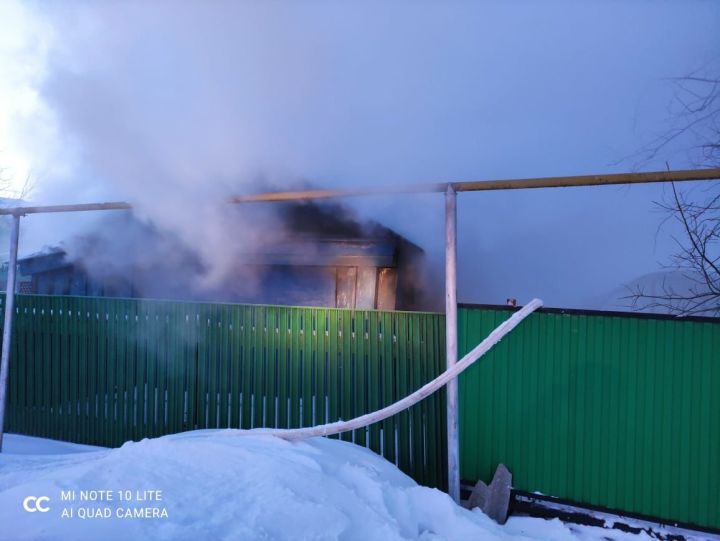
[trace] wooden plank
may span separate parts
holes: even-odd
[[[376,299],[378,271],[376,267],[357,267],[357,276],[356,299],[355,308],[360,309],[374,309],[377,304]]]
[[[396,308],[397,286],[397,269],[387,267],[378,269],[377,288],[377,300],[376,307],[380,310],[393,310]]]
[[[357,267],[338,267],[336,273],[336,307],[341,308],[355,308],[356,299]]]

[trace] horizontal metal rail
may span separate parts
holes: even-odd
[[[523,189],[614,185],[714,180],[720,179],[720,168],[707,169],[613,174],[516,179],[431,183],[360,189],[335,189],[271,192],[231,196],[226,201],[231,204],[255,202],[308,201],[336,198],[381,195],[397,195],[417,193],[444,193],[450,185],[457,192],[488,191]],[[0,215],[24,215],[31,214],[132,209],[132,204],[124,202],[94,203],[39,206],[25,206],[1,208]]]

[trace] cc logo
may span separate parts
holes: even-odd
[[[28,512],[33,512],[37,511],[41,512],[45,512],[49,511],[49,507],[41,505],[44,502],[49,502],[49,497],[45,496],[36,497],[34,496],[27,496],[23,501],[23,508]]]

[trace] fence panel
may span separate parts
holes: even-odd
[[[512,472],[514,487],[596,506],[708,527],[720,528],[720,321],[716,320],[692,320],[544,311],[532,315],[479,362],[460,377],[460,416],[461,478],[489,481],[498,463],[505,463]],[[463,307],[459,313],[459,354],[465,354],[510,314],[507,309]]]
[[[386,406],[444,371],[444,318],[442,314],[170,302],[103,298],[18,295],[16,301],[6,427],[8,431],[103,446],[119,446],[125,441],[202,428],[301,427],[351,418]],[[404,413],[371,427],[344,434],[341,438],[367,447],[383,455],[421,483],[442,488],[446,485],[444,394],[439,392]]]
[[[350,418],[393,403],[444,370],[444,316],[437,314],[242,305],[223,305],[100,298],[21,295],[17,297],[6,426],[9,431],[97,445],[120,446],[124,441],[201,428],[300,427]],[[461,477],[488,480],[501,461],[513,471],[515,487],[591,505],[710,527],[720,528],[720,339],[720,322],[542,311],[532,315],[460,379]],[[380,453],[423,484],[446,487],[445,393],[441,392],[379,424],[341,436]],[[463,307],[459,314],[459,345],[463,355],[510,314],[504,309]]]

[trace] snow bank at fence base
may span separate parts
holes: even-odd
[[[441,539],[524,540],[546,539],[560,541],[578,538],[562,522],[527,518],[511,518],[505,526],[499,526],[478,511],[468,511],[458,506],[442,491],[422,487],[377,454],[348,442],[318,438],[293,443],[256,431],[244,432],[241,438],[237,430],[205,430],[128,443],[117,449],[95,450],[80,446],[76,449],[45,440],[8,435],[10,453],[0,454],[0,540],[186,540],[218,539],[337,540],[437,540]],[[166,509],[168,518],[136,517],[118,517],[117,509]],[[27,497],[49,496],[48,512],[26,511],[22,504]],[[619,538],[641,539],[600,529],[590,529],[581,533],[583,539]],[[79,508],[108,509],[99,516],[81,518],[77,515]],[[105,491],[104,498],[81,502],[81,492]],[[11,451],[26,448],[37,454],[15,454]],[[155,494],[153,502],[135,495]],[[65,454],[40,454],[44,449]]]

